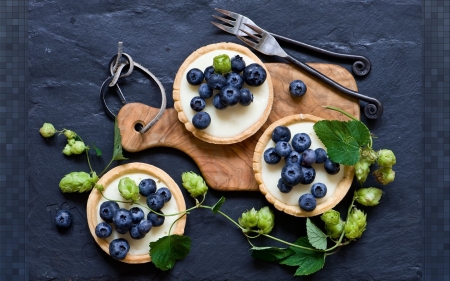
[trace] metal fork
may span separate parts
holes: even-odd
[[[353,73],[358,76],[365,76],[370,72],[371,68],[371,63],[369,59],[363,56],[338,53],[319,48],[308,44],[285,37],[274,33],[267,32],[277,39],[296,45],[317,53],[336,58],[350,60],[354,60],[352,67]],[[242,15],[229,11],[221,9],[215,8],[216,11],[234,20],[227,19],[213,14],[213,17],[227,24],[227,25],[211,21],[211,23],[217,27],[229,33],[239,36],[247,36],[241,29],[251,33],[255,33],[244,25],[247,24],[257,26],[252,20]]]
[[[240,30],[247,36],[237,36],[238,38],[251,47],[266,55],[273,55],[281,57],[294,64],[311,75],[319,79],[328,85],[349,96],[357,98],[368,103],[364,108],[364,112],[367,117],[371,119],[377,119],[383,114],[383,106],[378,100],[361,94],[345,87],[319,72],[313,68],[289,55],[282,49],[274,37],[264,30],[256,26],[245,23],[244,24],[253,31],[253,33],[243,29]],[[247,39],[249,38],[253,39],[254,41]]]

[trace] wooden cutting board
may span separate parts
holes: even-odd
[[[208,186],[216,190],[229,191],[259,191],[254,175],[252,165],[252,158],[257,141],[266,128],[275,121],[287,115],[306,113],[327,119],[348,120],[346,116],[334,111],[322,108],[326,105],[338,107],[358,118],[360,117],[360,108],[358,100],[343,95],[290,65],[282,63],[267,63],[266,65],[272,77],[274,90],[274,99],[272,111],[263,127],[251,137],[240,143],[225,145],[219,145],[207,143],[197,138],[190,132],[186,130],[184,124],[179,121],[176,110],[171,107],[165,110],[160,120],[145,134],[141,134],[134,129],[137,123],[146,124],[156,115],[159,109],[139,103],[130,103],[123,106],[117,115],[118,123],[122,137],[122,147],[129,152],[138,152],[149,148],[162,146],[175,148],[181,150],[192,158],[198,166]],[[309,65],[347,88],[357,91],[357,86],[352,74],[342,67],[330,64],[310,63]],[[307,93],[302,98],[293,98],[289,93],[289,83],[296,79],[304,81],[307,86]]]

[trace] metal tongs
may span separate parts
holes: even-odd
[[[245,43],[264,54],[278,56],[285,59],[299,67],[303,70],[344,94],[357,98],[368,103],[364,108],[364,112],[367,117],[371,119],[377,119],[383,114],[383,106],[378,100],[361,94],[345,87],[319,72],[313,68],[289,55],[280,46],[275,38],[290,42],[295,44],[318,52],[336,57],[349,58],[358,60],[353,65],[353,70],[355,74],[359,76],[366,75],[370,70],[370,62],[367,58],[360,56],[342,54],[330,52],[313,46],[268,32],[260,28],[252,21],[246,17],[232,12],[220,9],[215,10],[235,20],[227,19],[214,15],[214,17],[228,24],[229,25],[220,24],[216,22],[211,22],[217,27],[236,36]]]

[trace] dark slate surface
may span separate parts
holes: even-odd
[[[29,243],[30,280],[418,280],[421,275],[421,158],[420,140],[421,122],[421,70],[420,1],[319,1],[164,1],[69,1],[31,0],[30,4],[29,23],[30,68],[29,155],[30,162]],[[209,23],[215,7],[232,10],[249,16],[263,28],[335,51],[362,54],[370,58],[374,68],[367,78],[357,80],[360,92],[377,98],[385,104],[385,112],[380,120],[366,122],[376,136],[374,148],[393,148],[398,158],[396,182],[386,186],[382,204],[368,211],[368,227],[361,240],[341,249],[337,254],[327,257],[325,267],[314,275],[302,278],[293,276],[295,269],[252,259],[248,251],[249,246],[241,233],[226,220],[201,209],[189,216],[185,234],[192,238],[192,251],[185,260],[177,263],[173,270],[165,272],[156,269],[153,264],[129,265],[113,260],[96,245],[88,230],[85,210],[87,194],[62,194],[58,187],[59,179],[70,171],[88,171],[84,157],[64,157],[61,153],[65,140],[61,137],[45,141],[37,132],[43,122],[51,122],[58,128],[69,128],[78,132],[87,142],[97,144],[104,152],[103,158],[91,160],[97,172],[104,167],[111,156],[113,125],[103,112],[98,96],[100,85],[108,75],[107,64],[117,49],[117,41],[123,41],[126,52],[157,75],[167,89],[168,107],[173,107],[172,85],[177,69],[188,55],[201,46],[224,41],[240,43],[238,39],[217,29]],[[198,171],[197,165],[186,155],[170,148],[156,148],[133,154],[127,152],[128,162],[141,161],[160,167],[181,184],[180,174],[187,170]],[[206,202],[212,205],[221,195],[228,198],[222,209],[236,220],[243,211],[253,207],[259,208],[268,204],[260,193],[225,193],[210,191]],[[160,100],[153,84],[137,74],[123,88],[129,100],[159,106]],[[276,225],[272,234],[291,241],[305,234],[305,220],[276,212]],[[74,226],[66,233],[58,233],[50,221],[57,208],[69,208],[75,215]],[[339,61],[306,55],[283,43],[285,48],[305,61],[321,61],[341,64],[349,69],[349,65]],[[345,210],[350,202],[348,196],[337,208]],[[259,56],[266,62],[273,58]],[[146,93],[153,86],[152,97]],[[187,197],[187,206],[194,203]]]

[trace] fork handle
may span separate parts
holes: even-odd
[[[268,32],[275,38],[304,48],[315,52],[321,54],[328,56],[342,59],[353,60],[354,62],[352,66],[353,73],[358,76],[365,76],[370,72],[371,68],[371,63],[369,59],[363,56],[358,55],[354,55],[339,53],[330,51],[295,40],[276,34]]]
[[[382,115],[383,111],[383,106],[380,101],[374,98],[366,96],[354,91],[347,88],[336,82],[330,78],[324,75],[308,65],[302,62],[288,54],[284,58],[316,78],[320,79],[321,81],[334,88],[342,93],[366,102],[369,104],[365,105],[364,112],[365,116],[371,119],[378,119]]]

